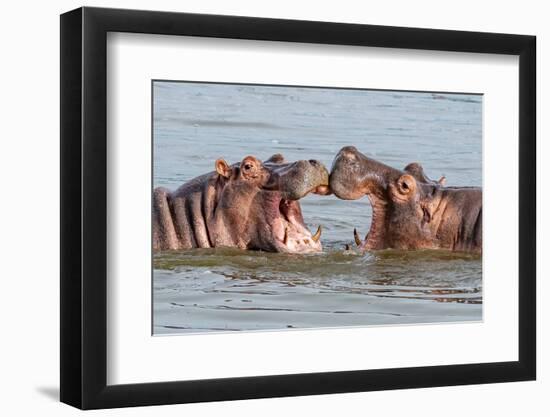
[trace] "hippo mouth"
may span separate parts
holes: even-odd
[[[384,244],[386,230],[385,225],[388,212],[386,208],[387,202],[374,194],[367,194],[372,211],[371,223],[368,231],[365,236],[364,240],[361,239],[356,227],[353,231],[354,240],[359,249],[364,251],[382,249]]]
[[[271,223],[273,237],[277,252],[294,253],[313,253],[322,251],[322,245],[320,240],[322,229],[319,225],[315,235],[311,233],[304,222],[300,204],[297,200],[292,200],[280,198]],[[324,188],[318,191],[313,189],[312,192],[321,194],[324,193]]]

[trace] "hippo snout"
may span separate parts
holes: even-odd
[[[329,181],[330,187],[333,193],[338,197],[342,199],[352,199],[357,198],[353,190],[356,186],[355,182],[357,181],[358,177],[356,162],[358,159],[358,150],[353,146],[346,146],[341,149],[335,157],[332,164]]]
[[[300,199],[311,192],[317,192],[321,194],[328,194],[329,174],[324,164],[316,160],[311,159],[309,160],[300,160],[290,164],[278,166],[273,168],[273,174],[267,188],[280,190],[285,194],[285,198],[291,200],[296,200]]]

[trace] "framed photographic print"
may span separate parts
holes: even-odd
[[[82,8],[61,15],[61,401],[85,409],[531,380],[536,376],[535,235],[535,38],[531,36],[146,11]]]

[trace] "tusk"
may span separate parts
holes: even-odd
[[[362,242],[356,229],[354,227],[354,237],[356,245],[359,246],[363,243]]]
[[[321,224],[320,226],[319,224],[317,231],[316,231],[315,235],[312,236],[312,240],[315,242],[318,242],[321,236],[322,230]]]
[[[286,226],[285,229],[284,237],[283,241],[285,245],[288,243],[288,229]]]

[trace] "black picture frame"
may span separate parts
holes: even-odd
[[[89,409],[321,394],[532,380],[536,377],[536,38],[532,36],[274,19],[83,7],[61,15],[61,309],[61,401],[82,409]],[[108,32],[122,32],[345,45],[517,55],[519,59],[519,317],[519,361],[504,362],[281,375],[118,385],[107,386],[107,310],[106,260],[107,228],[107,182],[106,41]]]

